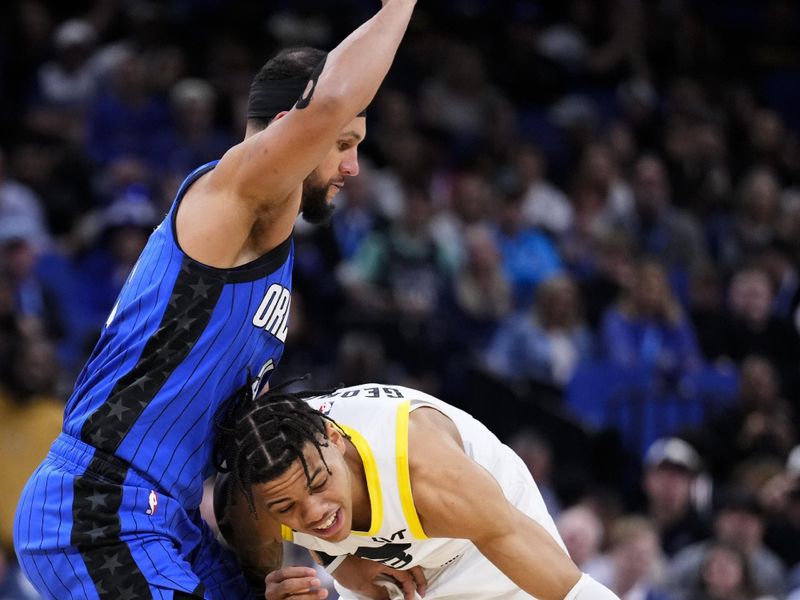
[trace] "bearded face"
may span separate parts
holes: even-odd
[[[325,224],[329,222],[335,209],[332,199],[334,195],[338,192],[338,186],[334,185],[330,180],[323,181],[316,169],[304,180],[303,185],[301,204],[301,213],[305,221],[314,224]]]

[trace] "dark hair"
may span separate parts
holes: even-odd
[[[244,494],[251,512],[256,514],[251,485],[270,481],[286,472],[296,459],[300,461],[310,487],[311,477],[303,451],[307,443],[312,443],[327,468],[321,447],[327,447],[326,421],[338,426],[335,421],[309,405],[304,399],[329,394],[333,390],[310,390],[293,393],[282,390],[299,380],[294,378],[254,399],[250,382],[243,387],[238,396],[224,406],[217,419],[217,433],[215,449],[215,465],[220,472],[230,473],[233,482],[227,489],[229,496],[236,487]]]
[[[299,46],[286,48],[278,52],[264,64],[255,76],[252,83],[254,84],[265,81],[277,81],[301,78],[310,78],[315,69],[327,56],[327,52],[309,46]],[[248,123],[260,129],[264,129],[272,118],[248,117]],[[253,89],[251,86],[250,99],[252,103]]]

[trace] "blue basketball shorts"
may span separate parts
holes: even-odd
[[[19,562],[25,574],[44,597],[55,600],[75,599],[121,600],[198,598],[209,600],[252,599],[253,595],[233,555],[219,544],[197,510],[187,512],[179,502],[160,491],[123,461],[62,433],[52,446],[48,455],[30,478],[22,493],[15,518],[14,541]]]

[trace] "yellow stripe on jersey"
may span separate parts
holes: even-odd
[[[280,525],[281,530],[281,534],[282,538],[286,541],[293,542],[294,539],[293,530],[287,526],[283,524]]]
[[[397,411],[396,428],[396,459],[398,479],[398,485],[403,514],[409,526],[410,532],[416,539],[425,539],[429,538],[424,532],[413,501],[408,460],[408,433],[410,406],[410,399],[400,404]]]
[[[383,506],[382,493],[377,465],[370,447],[366,439],[357,431],[347,426],[339,424],[342,430],[347,434],[359,453],[363,463],[371,506],[371,522],[369,531],[363,532],[352,530],[351,534],[365,536],[375,536],[381,527],[383,516]]]

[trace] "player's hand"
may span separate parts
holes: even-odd
[[[391,568],[381,563],[349,556],[336,569],[333,573],[334,578],[345,587],[374,600],[385,600],[389,597],[386,590],[375,583],[376,577],[387,576],[395,580],[404,593],[404,600],[414,600],[416,592],[423,597],[427,588],[427,582],[421,568],[417,567],[407,570],[399,570]]]
[[[306,567],[284,567],[270,573],[266,578],[266,587],[265,600],[280,600],[288,598],[295,600],[321,600],[327,598],[329,592],[320,585],[322,585],[314,569]]]

